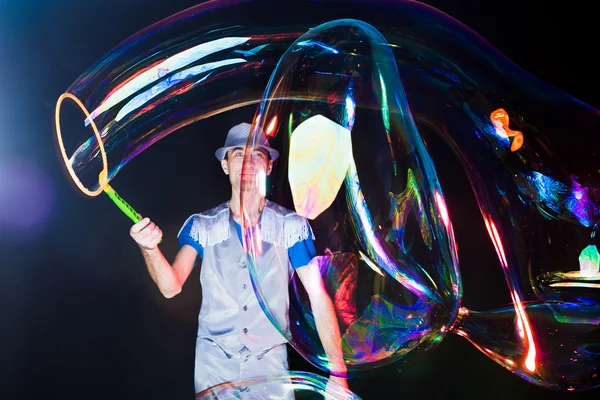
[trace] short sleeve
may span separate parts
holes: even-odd
[[[312,258],[316,257],[316,251],[313,239],[309,235],[309,237],[303,240],[296,243],[288,249],[288,254],[292,265],[294,269],[302,267],[308,264]]]
[[[203,259],[203,247],[191,236],[191,232],[192,226],[194,222],[194,215],[187,220],[181,229],[178,235],[178,243],[179,249],[186,244],[192,246],[197,252],[199,257]]]

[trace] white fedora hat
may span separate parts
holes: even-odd
[[[251,129],[251,124],[244,122],[234,126],[229,131],[224,146],[216,150],[215,155],[219,161],[223,160],[228,150],[232,148],[239,147],[245,148],[248,143],[248,139]],[[255,145],[267,149],[272,160],[276,160],[279,156],[279,152],[269,146],[268,140],[261,130],[255,141]]]

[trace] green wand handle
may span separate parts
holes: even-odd
[[[126,201],[122,199],[110,185],[106,183],[103,188],[104,191],[123,212],[135,223],[140,222],[142,218],[140,214],[135,211]]]
[[[108,195],[119,208],[135,223],[140,222],[142,218],[140,214],[135,211],[124,199],[120,197],[116,191],[107,183],[103,187],[104,192]],[[162,239],[158,242],[161,243]]]

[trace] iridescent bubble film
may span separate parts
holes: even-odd
[[[223,383],[212,387],[196,394],[195,400],[237,400],[241,399],[252,400],[344,400],[361,400],[358,396],[350,391],[334,383],[328,383],[326,378],[312,373],[297,371],[291,371],[287,374],[268,376],[263,376],[242,380]]]
[[[411,115],[392,51],[383,36],[372,26],[357,20],[337,20],[316,27],[297,39],[283,55],[274,72],[257,111],[255,130],[263,130],[283,151],[279,167],[271,181],[277,192],[271,197],[277,204],[286,205],[309,220],[316,238],[317,256],[312,262],[328,285],[328,294],[340,319],[340,330],[345,370],[334,362],[323,342],[323,335],[330,334],[326,325],[318,326],[326,311],[307,295],[311,288],[295,274],[291,286],[289,318],[282,310],[287,304],[266,294],[276,267],[279,274],[287,274],[287,259],[276,260],[277,265],[263,266],[260,227],[248,229],[246,237],[252,266],[251,271],[260,301],[274,323],[298,351],[316,365],[335,374],[354,375],[397,360],[412,350],[424,351],[439,342],[457,316],[460,296],[459,278],[451,228],[444,200],[432,162]],[[258,181],[242,181],[242,211],[265,190]]]
[[[587,140],[600,130],[599,111],[548,85],[520,69],[472,31],[434,8],[411,1],[296,1],[292,12],[285,1],[217,1],[200,4],[159,22],[127,38],[83,74],[65,91],[81,101],[89,116],[78,105],[67,115],[64,101],[55,118],[69,144],[64,156],[68,167],[93,191],[100,187],[99,172],[106,168],[108,181],[145,149],[182,127],[211,116],[250,105],[260,108],[254,125],[271,134],[273,144],[284,155],[269,180],[280,186],[265,188],[268,197],[308,217],[314,228],[319,259],[315,260],[336,309],[349,371],[359,373],[429,349],[449,332],[464,336],[488,357],[529,382],[550,389],[576,391],[600,386],[598,237],[600,196],[599,140]],[[438,179],[444,162],[430,156],[431,137],[438,139],[461,164],[475,198],[497,256],[497,263],[480,268],[501,268],[505,280],[480,284],[504,287],[512,302],[497,310],[470,310],[462,301],[462,286],[455,254],[462,244],[452,240],[452,226],[469,221],[453,221],[442,191],[454,183]],[[313,313],[296,275],[289,281],[290,329],[274,320],[298,351],[320,368],[328,370],[328,361],[314,330]],[[311,30],[342,18],[355,20],[364,29],[335,31],[340,41],[310,36]],[[260,294],[261,279],[254,271],[254,286],[268,313],[270,300]],[[307,73],[307,77],[284,73],[286,65]],[[207,140],[224,132],[200,132]],[[200,157],[213,157],[213,147],[204,152]],[[365,40],[352,42],[353,35],[362,36]],[[306,145],[314,140],[322,146]],[[308,40],[296,42],[304,34]]]

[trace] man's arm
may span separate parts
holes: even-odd
[[[319,257],[315,257],[307,265],[296,270],[309,297],[311,308],[314,314],[317,331],[329,361],[329,369],[332,371],[346,373],[346,366],[343,357],[340,332],[335,310],[330,297],[326,290],[324,283],[321,277],[318,263]],[[346,379],[335,378],[336,383],[340,384],[347,388]]]
[[[193,267],[197,256],[197,251],[191,246],[187,245],[183,245],[176,256],[172,266],[167,261],[158,246],[159,241],[162,237],[162,232],[149,218],[145,218],[131,227],[130,234],[134,240],[138,243],[145,261],[149,274],[158,287],[161,293],[167,298],[171,298],[179,294]]]

